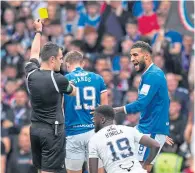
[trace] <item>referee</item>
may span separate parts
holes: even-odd
[[[33,163],[38,170],[42,173],[52,172],[53,173],[59,171],[65,167],[64,162],[65,154],[64,147],[65,149],[64,126],[64,117],[62,109],[62,105],[63,93],[70,95],[75,95],[76,93],[75,87],[69,83],[69,82],[64,76],[59,73],[55,73],[54,71],[59,71],[63,61],[63,56],[61,48],[57,45],[51,42],[45,44],[40,52],[42,28],[43,26],[41,20],[36,20],[34,24],[36,31],[35,37],[32,44],[31,50],[31,54],[29,62],[25,65],[25,70],[27,78],[27,88],[29,92],[32,108],[32,115],[31,120],[32,122],[30,130],[31,147],[32,149]],[[39,53],[41,58],[41,67],[39,64]]]

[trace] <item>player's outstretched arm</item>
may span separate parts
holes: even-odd
[[[158,152],[160,148],[160,144],[158,142],[151,138],[145,135],[143,135],[139,143],[150,148],[150,153],[146,161],[144,162],[143,167],[146,165],[149,165],[154,159],[158,153]]]
[[[33,58],[37,59],[38,61],[40,52],[41,37],[42,29],[43,25],[41,20],[40,19],[36,19],[38,20],[35,20],[34,25],[36,34],[35,35],[34,39],[32,43],[31,50],[30,59]]]
[[[92,173],[98,173],[98,158],[89,158],[89,172]]]
[[[124,108],[124,106],[120,106],[122,107],[118,107],[114,108],[114,110],[116,114],[119,113],[125,113]]]
[[[140,112],[144,110],[154,97],[157,92],[158,92],[159,88],[161,85],[161,78],[156,75],[152,73],[149,73],[144,79],[142,88],[141,89],[138,95],[138,99],[137,100],[122,107],[119,107],[115,108],[114,107],[115,113],[125,112],[123,113],[128,114]]]

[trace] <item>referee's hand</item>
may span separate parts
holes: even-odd
[[[42,21],[39,19],[38,19],[34,21],[34,26],[36,31],[41,31],[42,33],[43,25],[43,21]]]

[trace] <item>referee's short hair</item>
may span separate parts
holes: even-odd
[[[115,114],[114,110],[111,106],[107,105],[102,105],[96,108],[94,113],[97,115],[101,115],[105,117],[107,119],[114,120]]]
[[[141,48],[142,51],[146,51],[152,55],[152,47],[147,43],[143,41],[138,41],[134,44],[133,45],[131,48],[131,49],[140,48]]]
[[[82,53],[81,53],[78,51],[71,51],[67,53],[64,58],[65,62],[70,63],[68,64],[81,63],[83,62],[83,57]]]
[[[48,61],[52,56],[57,57],[58,54],[60,49],[62,50],[62,48],[56,44],[52,42],[47,42],[43,47],[41,50],[40,56],[43,62],[44,61]]]

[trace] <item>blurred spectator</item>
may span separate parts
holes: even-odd
[[[166,16],[167,19],[169,12],[171,5],[171,1],[161,1],[157,12],[162,13],[162,15]]]
[[[45,22],[51,23],[59,19],[60,17],[60,9],[58,4],[56,3],[54,2],[56,1],[48,1],[48,6],[47,7],[48,11],[48,15],[49,17],[47,21]]]
[[[5,103],[4,102],[3,97],[4,99],[4,93],[5,92],[1,91],[1,98],[2,96],[1,101],[1,127],[3,128],[7,128],[11,126],[9,125],[10,126],[6,126],[10,123],[8,122],[12,122],[11,125],[12,125],[14,120],[14,116],[13,111],[9,105]]]
[[[24,60],[26,64],[29,60],[30,59],[30,55],[31,47],[28,47],[25,52],[23,56],[24,56]],[[44,41],[42,42],[43,44],[44,46]],[[44,36],[41,37],[44,38]],[[47,38],[47,37],[46,36],[46,38]]]
[[[133,102],[137,100],[138,94],[136,89],[134,88],[130,88],[127,92],[124,98],[123,103],[124,104],[128,104]],[[136,126],[139,120],[139,118],[140,114],[138,113],[134,114],[130,114],[126,115],[125,119],[123,123],[125,125],[131,126],[132,127]]]
[[[160,68],[166,73],[165,65],[165,61],[163,56],[159,53],[157,54],[155,54],[153,58],[153,60],[154,64],[158,66]]]
[[[165,39],[167,42],[168,45],[169,43],[169,50],[168,50],[171,55],[177,55],[181,53],[182,43],[182,38],[181,34],[173,30],[169,30],[165,29],[166,16],[162,13],[158,13],[157,19],[159,27],[160,25],[160,30],[155,34],[152,40],[152,43],[154,52],[155,52],[159,53],[164,46],[163,44],[165,44]],[[177,61],[179,61],[178,59]]]
[[[9,41],[10,38],[9,37],[6,32],[5,27],[1,26],[1,57],[4,57],[6,54],[5,47],[5,43]]]
[[[128,55],[122,55],[120,58],[120,70],[118,75],[116,76],[117,80],[117,89],[124,92],[124,95],[127,90],[128,90],[131,83],[131,77],[130,79],[132,71],[132,66],[130,66],[130,59]]]
[[[133,67],[130,61],[130,58],[128,54],[122,54],[120,57],[120,70],[124,70],[128,72],[129,72],[130,76],[133,70]]]
[[[194,42],[192,37],[187,35],[184,35],[183,40],[183,46],[181,60],[182,67],[185,72],[188,73],[192,57],[193,52],[192,47],[193,49],[193,44]]]
[[[94,71],[93,65],[93,61],[87,57],[86,56],[83,58],[84,64],[83,68],[88,71]]]
[[[122,51],[121,49],[122,54],[129,54],[130,52],[130,50],[133,44],[133,43],[134,42],[129,39],[124,39],[123,41],[122,39],[121,46]]]
[[[64,45],[63,46],[64,50],[64,54],[71,50],[71,44],[74,39],[74,36],[71,34],[67,34],[65,35],[64,36]]]
[[[17,81],[16,79],[9,79],[6,81],[5,88],[5,95],[3,99],[4,103],[8,104],[10,106],[14,104],[15,96],[15,92],[18,88]]]
[[[30,145],[30,126],[24,126],[21,130],[21,131],[18,137],[18,144],[17,148],[16,146],[10,157],[8,171],[7,169],[7,173],[11,173],[15,172],[20,173],[26,173],[35,172],[35,169],[32,164],[31,146]]]
[[[138,96],[137,89],[135,88],[130,88],[127,92],[124,98],[123,103],[124,105],[132,102],[136,101]]]
[[[135,18],[132,18],[128,19],[128,20],[126,24],[126,34],[125,38],[128,39],[130,39],[133,43],[140,40],[141,37],[138,31],[138,24],[136,19]]]
[[[139,120],[139,113],[133,114],[134,113],[126,115],[126,117],[123,123],[123,125],[128,125],[126,126],[134,127],[138,124]]]
[[[3,75],[8,79],[16,79],[18,75],[17,67],[11,64],[7,64],[4,68],[3,72],[4,74]]]
[[[169,112],[170,118],[170,136],[173,140],[175,145],[171,146],[167,144],[164,145],[162,150],[164,151],[162,152],[170,152],[177,153],[181,155],[180,146],[183,144],[184,140],[184,133],[186,122],[186,117],[182,116],[181,111],[181,105],[180,101],[175,98],[173,98],[170,103],[170,108]]]
[[[31,41],[34,37],[34,26],[33,25],[34,21],[32,16],[30,16],[26,18],[25,22],[28,36],[30,40]]]
[[[104,13],[103,12],[102,17],[100,25],[98,32],[100,37],[101,38],[104,33],[109,33],[115,36],[117,41],[121,41],[121,39],[125,34],[125,26],[128,19],[132,17],[132,14],[129,12],[124,10],[123,6],[122,5],[121,1],[110,1],[110,2],[109,6],[107,3]]]
[[[93,60],[95,60],[96,59],[98,55],[97,55],[99,48],[99,43],[97,42],[98,36],[98,34],[96,30],[95,29],[95,28],[88,26],[86,28],[85,26],[84,36],[85,46],[84,44],[86,54],[88,54],[88,57]]]
[[[26,27],[25,23],[25,19],[23,18],[21,18],[17,20],[15,26],[15,31],[13,35],[12,36],[12,40],[17,41],[21,43],[20,49],[18,49],[18,51],[21,55],[22,54],[24,53],[24,49],[25,49],[31,45],[31,44],[30,40],[31,41],[28,35],[28,33],[25,27]]]
[[[84,42],[81,40],[73,40],[70,45],[70,51],[75,50],[80,52],[83,53],[84,49]]]
[[[8,41],[5,46],[6,48],[6,54],[3,58],[2,56],[1,66],[3,70],[6,65],[13,65],[17,67],[18,71],[18,76],[16,77],[22,77],[24,73],[24,63],[23,65],[24,61],[23,57],[18,51],[18,47],[17,47],[19,43],[18,41]]]
[[[112,100],[113,107],[115,107],[121,105],[122,97],[122,92],[118,90],[117,89],[115,85],[113,84],[114,80],[114,76],[112,72],[113,71],[108,70],[104,70],[100,72],[101,76],[102,76],[107,87],[108,89],[109,87],[112,91],[113,95],[113,102]]]
[[[59,20],[54,20],[56,21],[51,22],[50,26],[51,32],[50,31],[51,41],[57,44],[62,47],[64,43],[64,39],[62,27]]]
[[[22,5],[21,7],[20,5],[19,11],[18,18],[29,18],[27,17],[31,16],[32,12],[27,6]]]
[[[173,98],[175,97],[179,99],[182,106],[182,107],[181,111],[184,116],[186,117],[188,116],[188,112],[189,98],[189,93],[187,89],[183,88],[178,86],[179,82],[179,78],[178,80],[177,75],[171,73],[167,73],[166,76],[168,88],[170,97]]]
[[[124,95],[129,88],[129,86],[130,80],[129,82],[130,78],[130,75],[128,71],[124,70],[120,70],[119,74],[115,77],[117,77],[117,82],[118,80],[117,85],[117,89],[123,92]]]
[[[77,32],[77,27],[79,16],[76,11],[76,9],[75,5],[71,4],[67,4],[64,11],[62,11],[61,22],[63,30],[63,33],[66,34],[73,34],[75,37]]]
[[[87,13],[85,14],[81,14],[79,19],[78,24],[77,39],[83,39],[85,27],[87,26],[91,26],[97,29],[99,25],[101,19],[100,12],[100,4],[98,2],[94,1],[88,1],[87,3],[86,10],[87,8]]]
[[[31,111],[28,107],[28,99],[26,91],[22,89],[20,89],[16,91],[15,96],[15,102],[12,106],[12,107],[14,114],[14,126],[16,126],[21,127],[25,125],[30,124],[30,120],[31,116],[30,115]]]
[[[138,17],[142,15],[143,13],[142,1],[140,0],[138,1],[136,1],[133,3],[132,12],[135,17]],[[159,5],[160,2],[158,1],[154,1],[152,0],[153,4],[153,11],[157,12],[155,11],[158,9]]]
[[[96,58],[95,65],[95,72],[99,74],[104,70],[108,69],[111,70],[112,68],[110,64],[107,59],[106,59],[102,57],[101,57],[97,59]]]
[[[117,44],[115,36],[113,36],[113,35],[108,33],[103,36],[102,45],[103,49],[102,52],[102,56],[107,58],[110,62],[112,65],[112,69],[114,72],[118,72],[120,69],[120,57],[116,51],[116,42]]]
[[[138,28],[142,36],[146,36],[150,38],[152,38],[157,31],[159,30],[159,26],[157,22],[157,16],[155,12],[153,11],[154,5],[153,7],[153,2],[151,0],[147,1],[149,0],[142,0],[142,3],[143,13],[138,19]]]
[[[15,20],[15,15],[16,17],[15,10],[12,8],[7,8],[4,13],[3,20],[4,18],[6,32],[9,37],[11,37],[14,32],[15,25],[14,27]]]

